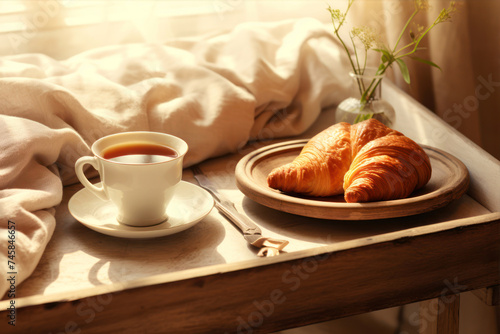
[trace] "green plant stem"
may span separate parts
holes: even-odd
[[[338,33],[338,31],[335,31],[335,33],[337,37],[346,51],[348,55],[350,55],[350,53],[347,47],[342,39]],[[352,59],[348,56],[349,62],[350,60],[351,65],[355,72],[356,72],[356,67]],[[362,93],[363,95],[362,85],[361,87],[360,81],[361,80],[357,79],[358,87],[361,95]]]
[[[416,52],[417,49],[419,44],[423,38],[436,24],[435,21],[418,39],[415,43],[414,48],[410,51],[402,55],[395,57],[398,58],[402,58],[410,55]],[[400,51],[402,51],[401,49]]]
[[[357,67],[353,68],[355,74],[358,75],[363,75],[364,73],[365,68],[366,64],[366,55],[367,53],[365,48],[365,63],[362,69],[359,62],[359,60],[358,53],[355,44],[354,40],[351,34],[349,34],[353,48],[355,56],[356,62]],[[365,87],[364,82],[363,80],[357,77],[356,78],[356,79],[360,93],[361,95],[365,91]]]
[[[412,42],[408,44],[403,47],[402,47],[393,54],[396,55],[403,51],[405,49],[409,47],[414,45],[417,42],[413,41]]]
[[[357,72],[361,71],[360,70],[359,60],[358,56],[357,49],[354,42],[353,38],[351,34],[349,34],[350,40],[351,38],[351,43],[353,47],[354,52],[357,66],[358,67],[353,69]]]
[[[332,18],[332,23],[335,29],[334,32],[337,37],[341,43],[346,52],[348,56],[348,58],[354,71],[356,72],[356,67],[353,61],[349,55],[351,54],[345,43],[341,37],[340,36],[338,32],[340,28],[344,23],[348,13],[351,7],[354,2],[354,0],[349,0],[348,5],[343,18],[341,22],[340,20],[338,27],[335,24],[333,17]],[[359,79],[357,79],[358,89],[359,87],[360,94],[363,94],[363,91],[361,83]],[[355,52],[356,52],[356,48],[354,47]]]
[[[394,53],[398,45],[401,40],[403,35],[410,23],[419,11],[417,8],[412,14],[409,19],[408,19],[399,36],[393,49],[393,53]]]
[[[358,114],[355,119],[353,123],[355,124],[371,118],[373,117],[374,113],[373,112],[364,114],[358,113]],[[362,108],[361,110],[363,110]]]
[[[365,56],[364,60],[363,69],[361,74],[364,75],[365,70],[366,68],[368,51],[365,47],[365,53],[364,57]]]
[[[383,78],[374,78],[371,82],[368,88],[362,93],[360,101],[363,105],[364,104],[371,100],[373,94],[378,86],[381,82]],[[389,62],[387,65],[381,64],[377,70],[375,76],[379,76],[384,74],[386,70],[392,63],[393,62]]]

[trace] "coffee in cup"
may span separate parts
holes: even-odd
[[[117,219],[120,223],[133,226],[148,226],[160,223],[167,219],[167,207],[174,194],[175,186],[181,181],[183,156],[187,153],[188,147],[183,140],[177,137],[163,133],[142,131],[120,133],[104,137],[96,141],[92,146],[93,157],[83,157],[77,160],[75,167],[77,176],[82,184],[90,191],[102,200],[109,200],[116,205],[118,210]],[[83,167],[87,164],[92,165],[98,172],[101,178],[100,187],[90,183],[84,174]]]

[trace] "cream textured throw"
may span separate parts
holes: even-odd
[[[0,295],[7,299],[8,227],[9,220],[16,224],[15,267],[18,285],[33,272],[55,228],[54,212],[62,198],[63,186],[77,182],[74,171],[74,162],[82,155],[92,155],[89,148],[96,139],[109,134],[126,131],[145,130],[164,132],[183,138],[189,144],[189,152],[185,159],[186,167],[207,158],[234,152],[249,140],[297,135],[307,129],[317,117],[323,107],[337,103],[346,96],[344,84],[348,77],[341,53],[328,27],[311,18],[273,23],[250,23],[240,25],[231,32],[202,39],[180,40],[163,44],[140,44],[112,46],[86,52],[61,62],[40,54],[29,54],[0,58],[0,269]]]

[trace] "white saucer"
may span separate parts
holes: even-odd
[[[214,205],[214,199],[207,191],[189,182],[181,181],[176,187],[175,194],[167,209],[168,219],[164,222],[156,225],[144,227],[136,227],[120,224],[116,219],[116,208],[111,202],[101,200],[85,188],[79,191],[70,198],[68,205],[70,213],[82,224],[95,231],[115,237],[128,238],[148,238],[159,237],[174,234],[185,230],[195,225],[209,214]]]

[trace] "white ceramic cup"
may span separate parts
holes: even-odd
[[[97,140],[92,146],[93,157],[85,156],[77,160],[75,167],[77,177],[85,187],[99,198],[105,201],[109,200],[117,206],[117,219],[120,223],[133,226],[149,226],[157,224],[167,219],[167,207],[172,198],[177,184],[182,180],[182,166],[183,158],[187,152],[188,146],[182,139],[168,134],[143,131],[145,132],[127,132],[110,135]],[[175,150],[179,156],[170,160],[154,163],[123,163],[105,159],[102,155],[105,149],[118,144],[147,143],[165,145]],[[101,180],[101,186],[97,186],[89,182],[84,173],[83,166],[90,163],[99,173]]]

